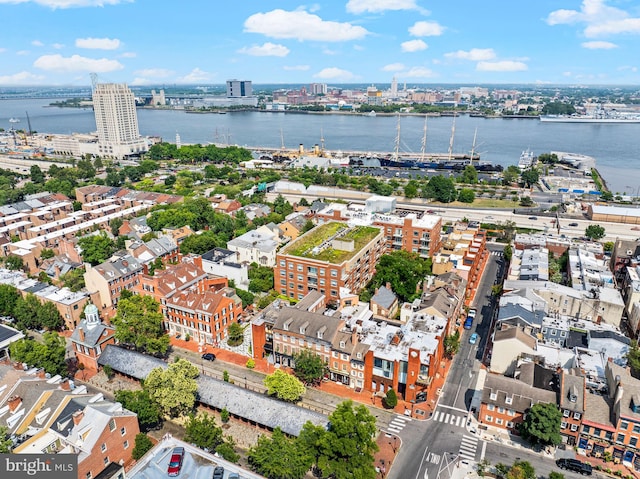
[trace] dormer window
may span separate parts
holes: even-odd
[[[319,339],[323,339],[323,333],[322,331],[318,331],[317,334],[317,338]]]
[[[507,396],[505,399],[505,403],[508,404],[512,404],[513,402],[513,396]]]
[[[575,395],[570,395],[569,398],[570,402],[576,403],[577,401],[577,396]]]
[[[493,392],[493,390],[490,395],[490,400],[494,401],[497,400],[497,392]]]
[[[341,348],[345,348],[346,346],[346,345],[345,341],[340,341],[340,346]]]

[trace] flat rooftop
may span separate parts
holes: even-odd
[[[312,259],[337,264],[350,260],[354,256],[381,233],[381,228],[366,226],[351,226],[343,222],[329,222],[313,229],[299,238],[282,250],[282,254]],[[341,249],[334,240],[345,242],[353,241],[353,248]]]

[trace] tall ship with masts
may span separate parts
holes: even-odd
[[[502,166],[480,161],[480,157],[475,150],[475,146],[477,131],[474,134],[474,138],[472,148],[470,153],[459,154],[453,153],[454,140],[455,136],[455,123],[456,117],[454,114],[448,152],[446,153],[426,153],[427,122],[426,115],[423,130],[423,137],[421,145],[421,153],[419,156],[401,154],[399,150],[400,142],[400,116],[398,115],[396,130],[395,148],[392,154],[377,158],[381,167],[387,167],[407,169],[463,170],[466,166],[471,165],[475,167],[477,171],[492,172],[498,172],[503,170]]]

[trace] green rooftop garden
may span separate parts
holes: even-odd
[[[366,226],[358,226],[351,228],[345,223],[335,222],[331,222],[326,224],[318,226],[299,238],[281,252],[285,254],[318,260],[338,264],[350,259],[379,234],[381,230],[378,228]],[[345,241],[353,240],[354,244],[353,251],[341,250],[335,249],[330,245],[322,247],[323,243],[333,238],[343,231],[346,232],[339,237],[340,240]]]

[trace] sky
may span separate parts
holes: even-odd
[[[90,86],[90,72],[96,72],[101,82],[123,82],[134,85],[192,84],[223,84],[228,79],[251,80],[254,84],[367,83],[390,83],[394,76],[399,84],[498,84],[640,85],[640,0],[335,0],[311,3],[286,0],[185,0],[181,2],[162,0],[0,0],[0,86],[59,85]]]

